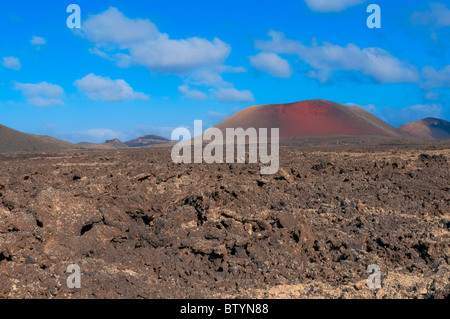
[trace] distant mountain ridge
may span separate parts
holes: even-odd
[[[430,117],[425,119],[405,124],[399,127],[398,129],[403,132],[415,138],[431,140],[435,139],[439,140],[446,139],[450,139],[450,122],[440,119]]]
[[[94,143],[82,142],[77,144],[78,146],[89,149],[105,149],[103,150],[119,149],[128,148],[128,146],[126,145],[118,139],[111,139],[113,140],[108,140],[104,143]]]
[[[144,147],[167,144],[171,142],[169,139],[154,134],[150,134],[127,141],[123,142],[118,139],[108,140],[104,143],[89,143],[85,142],[79,143],[77,145],[84,148],[91,149],[101,149],[105,150],[118,149],[133,148]]]
[[[125,142],[123,143],[129,147],[142,147],[159,144],[163,144],[171,142],[169,139],[153,134],[149,134],[151,135],[147,135],[140,137],[139,137]]]
[[[280,138],[288,138],[322,136],[379,136],[391,138],[433,140],[450,139],[450,122],[434,118],[429,118],[406,124],[396,128],[361,108],[356,106],[352,107],[324,100],[308,100],[294,103],[251,106],[229,117],[215,126],[225,132],[226,128],[280,128]],[[20,132],[0,124],[0,152],[37,151],[55,151],[80,148],[106,150],[156,146],[169,146],[175,142],[166,138],[153,134],[143,136],[124,142],[117,139],[108,140],[104,143],[88,143],[84,142],[75,144],[47,136],[42,136]]]
[[[38,151],[58,151],[72,149],[92,149],[105,150],[122,149],[138,147],[143,147],[157,145],[162,145],[170,143],[172,142],[168,139],[154,134],[144,136],[128,141],[124,143],[117,139],[108,140],[104,143],[93,143],[83,142],[75,144],[47,136],[43,136],[25,133],[9,128],[0,124],[0,153],[5,152]]]
[[[0,125],[0,152],[8,152],[31,151],[57,151],[61,150],[74,149],[78,148],[77,145],[71,143],[47,136],[42,136],[20,132],[2,125]]]

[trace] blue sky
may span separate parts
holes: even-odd
[[[0,12],[0,124],[25,132],[49,135],[74,142],[88,141],[99,142],[116,137],[125,140],[139,136],[154,133],[169,137],[173,128],[180,126],[191,127],[195,119],[202,119],[207,127],[216,124],[228,116],[250,105],[291,102],[319,98],[350,105],[359,105],[395,126],[430,116],[450,120],[450,6],[444,1],[330,0],[248,1],[130,1],[30,1],[3,2]],[[81,7],[81,29],[68,29],[66,7],[73,2]],[[368,29],[366,8],[372,2],[381,7],[381,29]]]

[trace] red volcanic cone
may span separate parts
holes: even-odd
[[[217,125],[216,127],[222,130],[229,128],[236,128],[241,127],[245,129],[250,127],[259,128],[280,128],[280,137],[313,136],[340,135],[373,135],[393,137],[403,137],[403,134],[393,127],[375,116],[358,107],[353,107],[324,100],[309,100],[300,102],[285,104],[261,105],[249,107],[235,114]]]

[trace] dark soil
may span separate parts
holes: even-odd
[[[302,145],[283,146],[281,150],[281,168],[276,175],[260,175],[259,164],[173,164],[170,157],[170,149],[141,149],[106,151],[69,151],[57,153],[0,154],[0,298],[7,298],[297,298],[448,298],[450,294],[450,147],[443,145],[436,146],[331,146],[319,148]],[[80,289],[68,289],[66,268],[71,264],[78,264],[82,272]],[[370,274],[365,270],[374,263],[381,268],[381,289],[370,289],[365,283]]]

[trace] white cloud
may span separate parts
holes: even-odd
[[[216,87],[223,86],[232,86],[232,83],[226,82],[223,78],[219,71],[215,68],[210,67],[208,68],[202,68],[192,72],[186,79],[185,81],[191,84],[199,86],[212,86]]]
[[[27,102],[32,105],[39,107],[49,107],[53,106],[64,105],[64,102],[59,98],[64,95],[64,91],[61,86],[52,84],[47,82],[33,83],[25,83],[13,82],[13,88],[16,90],[21,91],[23,95],[27,98]]]
[[[51,98],[58,97],[64,94],[64,90],[61,86],[52,84],[47,82],[33,83],[25,83],[13,82],[15,90],[20,90],[26,97],[41,96],[49,97]]]
[[[202,85],[218,87],[225,86],[233,86],[233,84],[228,82],[224,81],[221,75],[223,73],[242,73],[246,72],[246,69],[242,67],[236,67],[221,65],[214,66],[201,68],[190,73],[187,81],[192,84],[197,85]]]
[[[425,89],[440,88],[450,88],[450,64],[444,68],[438,71],[434,68],[430,66],[425,66],[422,70],[422,76],[424,80],[424,84],[423,85]]]
[[[95,143],[102,143],[108,140],[114,139],[116,138],[120,139],[125,136],[123,132],[109,129],[99,128],[94,129],[90,129],[72,132],[70,134],[72,139],[75,138],[81,141],[89,141]]]
[[[440,94],[433,91],[430,91],[425,93],[425,99],[430,100],[437,100],[439,99],[441,95]]]
[[[443,116],[443,106],[440,104],[419,104],[406,107],[402,108],[394,108],[386,106],[376,107],[372,104],[366,105],[359,105],[352,103],[347,103],[347,105],[352,106],[358,106],[364,109],[374,115],[382,119],[392,125],[397,127],[406,123],[417,121],[428,117],[432,117],[439,118]]]
[[[347,103],[345,104],[352,107],[357,106],[364,109],[365,110],[374,115],[375,115],[379,112],[378,111],[374,104],[363,105],[359,105],[354,103]]]
[[[414,24],[431,26],[437,28],[442,27],[446,27],[450,26],[450,9],[447,8],[446,4],[434,2],[429,4],[429,10],[421,12],[414,12],[412,16],[411,15],[411,20]]]
[[[389,117],[391,121],[397,124],[403,124],[419,120],[430,117],[438,118],[442,117],[443,108],[441,104],[418,104],[398,110],[394,109],[388,109]],[[398,123],[400,118],[404,123]]]
[[[169,138],[170,138],[172,132],[175,127],[158,127],[145,125],[140,125],[130,130],[125,131],[106,128],[96,128],[72,131],[64,130],[59,130],[49,123],[45,123],[45,131],[41,133],[44,134],[75,143],[85,142],[96,143],[103,143],[107,140],[111,140],[117,138],[123,142],[142,136],[150,134],[155,134]]]
[[[116,102],[135,99],[148,100],[149,98],[146,94],[134,91],[127,82],[121,79],[113,80],[107,77],[98,76],[92,73],[74,82],[74,85],[81,91],[87,94],[91,99],[105,101]]]
[[[300,41],[289,40],[285,38],[283,33],[272,31],[269,32],[272,41],[256,41],[256,48],[265,51],[281,54],[295,55],[314,68],[308,74],[310,77],[315,78],[322,82],[329,80],[334,72],[345,71],[355,71],[372,78],[381,83],[389,83],[408,82],[417,83],[419,80],[419,76],[415,67],[404,61],[401,61],[383,49],[374,47],[362,49],[351,43],[344,47],[325,42],[321,46],[314,43],[310,46],[303,45]]]
[[[62,131],[55,129],[51,124],[46,124],[46,130],[45,134],[64,140],[69,141],[73,143],[85,142],[96,143],[103,143],[108,140],[117,138],[124,142],[128,136],[127,134],[121,131],[104,128],[98,128],[82,130],[74,131]]]
[[[251,65],[255,67],[259,71],[266,72],[275,77],[289,78],[291,76],[291,72],[289,62],[281,57],[274,53],[261,52],[255,56],[250,56],[250,61]]]
[[[254,97],[252,93],[248,90],[244,90],[240,91],[235,88],[221,88],[217,90],[215,90],[212,92],[214,96],[218,101],[226,103],[237,102],[252,102],[254,101]]]
[[[19,59],[11,56],[12,57],[3,57],[2,62],[1,64],[5,67],[13,70],[18,71],[21,69],[21,64]]]
[[[128,54],[113,55],[119,64],[124,58],[128,59],[130,64],[144,65],[152,71],[168,73],[184,74],[205,66],[222,64],[232,50],[229,45],[216,38],[211,41],[198,37],[176,40],[170,39],[168,35],[159,31],[156,26],[149,19],[129,19],[116,8],[111,7],[104,12],[90,17],[85,21],[81,32],[87,39],[101,47],[108,49],[115,48],[128,51]]]
[[[413,111],[417,113],[423,113],[423,115],[427,117],[434,116],[440,116],[443,109],[441,104],[421,104],[417,105],[414,105],[406,109]]]
[[[201,38],[191,38],[184,40],[171,40],[167,35],[163,35],[157,39],[140,43],[133,46],[130,51],[130,57],[133,62],[147,66],[148,68],[159,72],[176,73],[184,73],[189,72],[206,65],[213,65],[223,63],[230,53],[230,47],[220,40],[216,38],[211,42]]]
[[[27,98],[28,103],[35,106],[44,108],[54,106],[59,106],[64,105],[64,103],[61,99],[51,98],[43,98],[45,97],[35,96],[37,97],[32,97],[28,99]]]
[[[17,107],[24,105],[22,103],[14,101],[15,100],[9,100],[1,102],[2,107],[3,106],[7,106],[5,105]]]
[[[207,115],[215,120],[219,120],[221,121],[225,119],[230,116],[226,113],[222,113],[213,111],[209,111],[207,114]]]
[[[171,39],[168,34],[160,32],[155,24],[148,19],[130,19],[113,6],[99,14],[90,16],[83,24],[83,28],[74,32],[84,37],[95,44],[95,48],[90,49],[91,53],[108,60],[114,61],[118,67],[125,68],[132,66],[144,66],[152,72],[167,74],[174,74],[182,77],[185,83],[219,88],[233,85],[222,78],[222,73],[237,73],[246,71],[241,67],[235,68],[224,64],[231,51],[231,46],[217,38],[210,40],[198,37],[190,37],[183,39]],[[198,98],[202,95],[197,93]]]
[[[83,23],[83,27],[81,31],[89,40],[103,45],[110,44],[114,44],[121,47],[123,49],[132,46],[133,43],[138,43],[148,39],[156,39],[160,33],[155,25],[149,19],[129,19],[121,12],[117,8],[111,7],[102,13],[96,15],[92,15]]]
[[[178,89],[183,95],[185,97],[200,101],[201,100],[205,100],[208,98],[206,94],[204,92],[196,90],[192,90],[188,87],[189,86],[185,84],[179,87],[178,88]]]
[[[31,40],[30,41],[31,44],[34,45],[42,45],[46,44],[46,40],[44,38],[36,36],[33,36]]]
[[[96,48],[90,48],[89,51],[90,53],[98,56],[104,59],[113,60],[112,58],[108,56],[109,55],[104,52],[95,47]]]
[[[312,11],[323,12],[339,12],[344,10],[348,8],[365,2],[365,0],[305,0],[305,1],[308,6]]]

